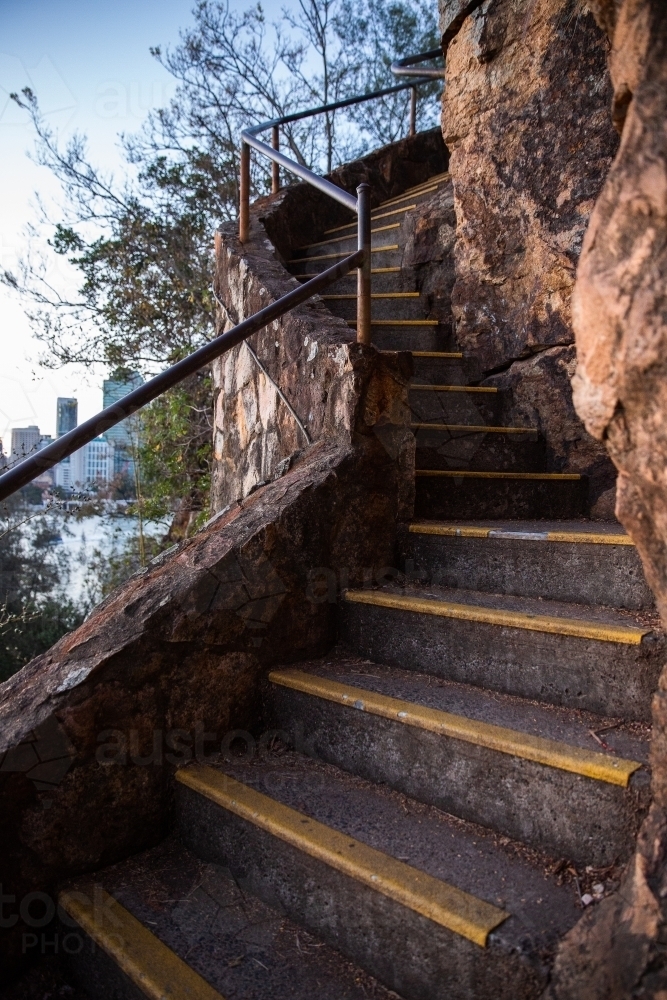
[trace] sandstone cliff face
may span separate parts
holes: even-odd
[[[611,93],[606,66],[605,36],[578,0],[486,0],[465,19],[447,51],[447,75],[442,114],[443,134],[450,153],[458,223],[453,308],[460,345],[479,356],[485,371],[548,347],[573,342],[570,300],[584,230],[618,144],[609,116]],[[444,0],[441,10],[443,35],[448,33],[461,15],[461,3]]]
[[[490,377],[482,384],[496,387],[505,393],[507,402],[500,419],[502,424],[510,426],[527,426],[537,428],[546,442],[548,469],[555,472],[579,473],[588,476],[590,514],[595,519],[614,520],[616,472],[603,447],[587,433],[574,409],[570,383],[577,366],[574,344],[548,349],[511,365],[505,372]]]
[[[570,381],[576,367],[571,318],[571,297],[582,240],[594,204],[619,142],[608,113],[612,92],[606,65],[606,37],[579,0],[441,0],[441,28],[447,51],[447,80],[443,97],[442,128],[450,153],[457,225],[454,248],[455,278],[452,294],[453,325],[459,346],[475,355],[489,374],[498,369],[503,373],[489,383],[511,390],[517,403],[507,414],[507,422],[538,426],[547,442],[548,471],[587,474],[592,517],[613,518],[615,471],[603,446],[587,433],[573,408]]]
[[[667,25],[667,6],[663,0],[591,0],[591,7],[613,42],[610,65],[614,89],[613,118],[622,135],[620,148],[591,219],[581,255],[573,306],[579,364],[574,380],[576,409],[592,435],[605,442],[619,471],[617,514],[637,545],[663,620],[667,615]],[[654,727],[652,753],[654,803],[640,835],[635,858],[618,893],[585,918],[566,938],[560,951],[549,996],[558,1000],[621,1000],[638,997],[662,1000],[667,994],[667,677],[664,671],[653,704]]]

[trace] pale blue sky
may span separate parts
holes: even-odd
[[[25,156],[32,146],[31,132],[21,111],[7,97],[27,84],[35,90],[52,126],[64,136],[76,129],[89,134],[91,158],[102,166],[118,167],[117,132],[138,130],[148,109],[166,103],[174,87],[170,77],[149,54],[149,46],[175,44],[180,29],[191,23],[191,0],[0,0],[0,265],[11,268],[26,243],[21,230],[36,215],[31,205],[36,190],[49,199],[58,193],[46,170],[33,165]],[[54,433],[56,396],[73,394],[79,398],[79,420],[85,419],[101,407],[101,372],[89,373],[69,368],[53,371],[37,365],[40,347],[34,340],[20,304],[0,286],[0,434],[8,451],[10,427],[37,423],[44,433]],[[275,0],[263,5],[272,15],[281,5]]]

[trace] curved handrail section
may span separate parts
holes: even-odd
[[[410,81],[261,123],[242,132],[239,224],[241,241],[246,243],[249,233],[250,147],[273,161],[272,188],[276,193],[279,186],[279,166],[284,168],[356,213],[358,217],[358,249],[342,261],[306,282],[142,385],[37,453],[26,458],[0,476],[0,502],[111,428],[287,312],[327,288],[354,269],[358,271],[357,310],[357,342],[370,344],[371,318],[371,205],[370,186],[363,182],[357,189],[357,197],[279,151],[279,130],[281,126],[316,115],[348,107],[405,90],[411,89],[410,134],[414,134],[416,113],[416,86],[444,74],[444,70],[410,68],[442,55],[438,48],[396,61],[390,69],[398,76],[410,76]],[[272,128],[272,146],[263,141],[257,136]]]
[[[407,57],[403,59],[395,61],[391,66],[391,72],[397,76],[403,76],[418,77],[424,79],[442,79],[445,75],[445,67],[431,68],[427,68],[416,71],[411,68],[414,66],[443,56],[441,47]]]
[[[361,251],[356,252],[274,302],[143,384],[37,453],[25,459],[0,476],[0,501],[5,499],[106,431],[132,415],[166,391],[184,380],[289,311],[325,289],[358,266],[361,259]]]
[[[414,135],[416,128],[416,88],[419,84],[444,76],[444,69],[416,69],[410,68],[443,55],[439,48],[407,57],[392,64],[391,70],[395,75],[411,77],[410,83],[401,83],[367,93],[265,121],[241,131],[240,172],[239,237],[242,243],[247,243],[250,233],[250,148],[272,161],[272,194],[278,193],[280,183],[278,168],[282,167],[358,215],[358,250],[363,256],[358,272],[357,309],[357,342],[370,345],[371,329],[370,255],[371,251],[370,212],[371,208],[370,189],[366,183],[357,188],[357,198],[311,169],[280,152],[280,127],[310,117],[338,110],[406,90],[411,90],[410,125],[409,135]],[[272,146],[257,137],[271,128]]]
[[[338,110],[411,88],[414,84],[398,84],[369,93],[357,96],[265,121],[242,131],[241,136],[242,142],[252,147],[276,163],[352,210],[357,212],[357,200],[349,193],[303,165],[284,155],[276,145],[270,146],[256,137],[269,129],[275,130],[285,125],[310,117]]]

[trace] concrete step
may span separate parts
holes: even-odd
[[[590,734],[604,721],[589,715],[556,709],[499,695],[374,663],[344,660],[331,662],[317,661],[271,672],[268,711],[273,725],[289,734],[297,749],[375,782],[383,783],[464,819],[482,825],[547,852],[573,859],[579,864],[603,867],[628,858],[634,847],[637,831],[649,805],[648,732],[642,740],[631,730],[622,731],[630,759],[603,750]]]
[[[330,1000],[363,1000],[370,995],[389,1000],[391,995],[373,978],[246,890],[243,877],[235,879],[226,868],[197,859],[173,838],[154,849],[95,875],[96,886],[84,880],[60,898],[70,925],[65,929],[82,943],[69,939],[70,962],[73,975],[95,1000],[134,1000],[145,995],[173,1000],[215,1000],[251,997],[255,1000],[274,1000],[278,997],[311,1000],[315,996]]]
[[[245,879],[249,890],[283,911],[409,1000],[525,1000],[541,995],[556,942],[580,916],[575,888],[545,879],[545,859],[529,860],[489,833],[397,793],[298,754],[287,753],[278,758],[266,757],[246,766],[227,764],[188,766],[177,771],[177,812],[180,835],[193,852]]]
[[[401,267],[397,266],[386,268],[373,268],[371,275],[371,287],[372,293],[382,293],[400,291],[414,291],[414,281],[407,283],[401,272]],[[328,292],[335,294],[345,294],[356,293],[357,283],[357,274],[356,269],[330,286]],[[300,281],[305,281],[326,269],[324,265],[318,267],[314,266],[295,275]]]
[[[447,423],[441,424],[414,422],[410,425],[415,435],[416,445],[415,463],[419,470],[451,470],[521,472],[528,470],[535,472],[546,470],[546,447],[544,439],[533,428],[499,427],[491,424]]]
[[[490,470],[430,470],[417,467],[416,474],[415,517],[429,519],[570,519],[586,516],[588,485],[585,478],[573,474],[531,473]]]
[[[421,384],[441,384],[467,386],[480,380],[482,375],[478,360],[469,355],[465,356],[453,346],[448,352],[427,352],[417,351],[413,352],[413,382]]]
[[[584,604],[639,610],[654,608],[654,598],[645,581],[641,561],[633,543],[618,523],[568,521],[444,522],[412,522],[402,533],[401,546],[403,565],[412,579],[429,584]]]
[[[650,720],[652,694],[656,687],[665,650],[665,640],[656,614],[644,612],[640,618],[628,611],[438,587],[404,587],[347,591],[340,606],[340,645],[354,655],[522,697],[632,720]]]
[[[383,201],[374,206],[371,214],[372,222],[377,222],[384,218],[396,218],[401,219],[405,212],[416,208],[422,203],[431,199],[435,193],[447,186],[451,187],[451,179],[449,171],[435,176],[426,181],[406,190],[402,194]],[[349,222],[325,231],[323,235],[334,235],[353,228],[356,233],[357,221],[356,215],[350,211]]]
[[[390,291],[392,292],[371,292],[371,315],[373,319],[398,320],[423,320],[428,318],[425,312],[425,301],[418,292]],[[357,309],[357,298],[356,293],[352,291],[343,293],[326,291],[321,297],[333,314],[345,319],[356,321]]]
[[[324,254],[341,253],[348,255],[356,251],[358,239],[356,231],[346,234],[328,237],[303,246],[295,248],[291,262],[306,260],[320,260]],[[371,248],[379,252],[378,248],[391,246],[394,250],[402,247],[402,223],[397,221],[382,221],[371,226]]]
[[[437,191],[442,189],[443,181],[425,184],[412,191],[380,204],[371,211],[371,224],[373,228],[393,222],[402,223],[407,214],[418,209],[423,202],[430,200]],[[349,234],[356,236],[358,223],[355,216],[351,221],[324,231],[323,237],[336,237],[340,235]]]
[[[415,421],[426,423],[449,423],[475,425],[493,424],[498,425],[503,423],[501,417],[504,407],[506,393],[484,387],[455,385],[437,385],[421,384],[414,381],[410,387],[409,398],[411,411]]]
[[[294,257],[286,263],[288,268],[297,278],[304,272],[325,270],[353,252],[355,247],[335,245],[333,249],[320,249],[296,253]],[[401,266],[402,252],[395,240],[386,239],[378,244],[373,244],[371,252],[373,267]]]
[[[451,333],[447,328],[432,320],[407,321],[407,320],[391,322],[373,318],[371,325],[372,344],[379,351],[404,351],[438,353],[451,352]],[[351,328],[355,325],[351,322]]]

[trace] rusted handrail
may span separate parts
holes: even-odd
[[[411,105],[411,135],[414,131],[416,100],[415,86],[421,81],[413,79],[411,83],[397,85],[262,123],[242,132],[241,159],[241,191],[239,221],[242,242],[247,240],[249,223],[250,146],[272,159],[272,191],[278,191],[280,164],[358,214],[358,248],[356,252],[287,294],[142,385],[40,451],[22,461],[0,476],[0,502],[5,499],[100,435],[136,412],[170,388],[182,381],[290,310],[337,281],[354,269],[358,269],[358,307],[357,340],[366,344],[370,343],[371,318],[370,273],[371,228],[370,217],[370,185],[363,183],[357,189],[357,198],[283,154],[279,149],[279,126],[317,114],[350,106],[407,89],[414,90]],[[393,73],[426,79],[442,75],[442,71],[424,70],[413,72],[405,68],[438,56],[441,50],[432,50],[392,64]],[[268,128],[272,128],[272,147],[261,141],[256,136]]]
[[[417,91],[417,85],[429,80],[445,78],[445,67],[430,68],[415,70],[414,66],[442,56],[442,50],[438,48],[414,55],[395,61],[391,66],[391,72],[397,76],[417,77],[410,86],[411,93],[409,135],[414,135],[416,131]]]
[[[143,407],[163,393],[199,370],[293,308],[304,302],[362,264],[363,251],[358,250],[338,263],[282,297],[140,386],[40,451],[22,461],[0,477],[0,502],[43,473]]]
[[[250,151],[251,147],[272,161],[272,193],[279,191],[279,170],[281,166],[356,213],[358,217],[358,250],[363,256],[358,272],[357,309],[357,342],[364,344],[371,344],[371,284],[370,277],[371,227],[370,223],[371,201],[369,184],[362,184],[357,189],[357,198],[337,185],[280,152],[279,127],[320,114],[348,107],[407,89],[411,90],[410,135],[414,135],[416,126],[416,87],[419,83],[444,75],[444,70],[437,69],[413,70],[408,67],[443,55],[439,48],[408,57],[392,64],[391,70],[397,75],[406,75],[412,78],[411,83],[399,84],[369,93],[266,121],[245,130],[241,133],[240,175],[239,237],[243,244],[249,239]],[[257,137],[271,128],[271,146]]]

